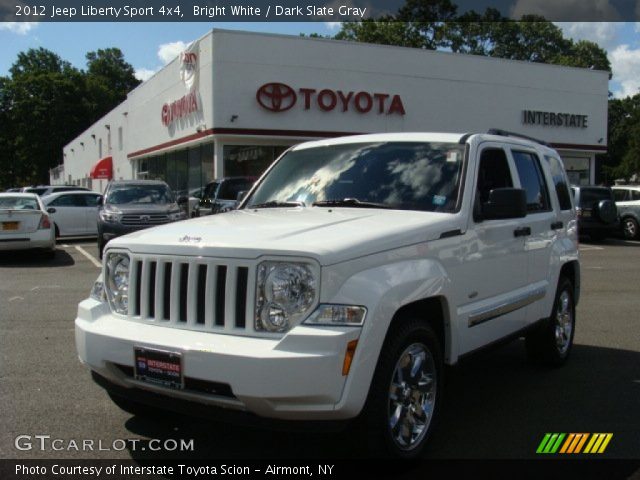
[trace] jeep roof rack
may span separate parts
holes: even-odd
[[[495,128],[492,128],[487,131],[487,134],[502,136],[512,137],[516,137],[528,140],[548,147],[552,147],[548,142],[532,137],[522,134]]]

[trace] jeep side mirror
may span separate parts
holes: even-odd
[[[482,204],[482,220],[521,218],[526,216],[527,212],[526,193],[524,189],[508,188],[498,188],[490,191],[488,202]]]

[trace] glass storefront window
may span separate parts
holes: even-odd
[[[590,159],[583,157],[570,157],[562,156],[562,158],[569,180],[572,185],[590,185]]]
[[[257,177],[261,175],[281,153],[289,147],[287,146],[268,146],[246,145],[225,145],[223,148],[224,177],[242,176]]]
[[[214,163],[214,143],[205,144],[144,158],[137,161],[136,178],[141,179],[154,179],[166,181],[173,191],[184,194],[188,191],[196,193],[204,186],[213,179]]]

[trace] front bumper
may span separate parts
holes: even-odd
[[[361,329],[357,327],[296,327],[282,338],[259,338],[181,329],[122,319],[112,314],[106,304],[88,298],[79,304],[76,322],[76,343],[80,359],[90,367],[92,371],[122,389],[130,389],[132,398],[137,398],[136,392],[142,390],[185,401],[249,412],[260,416],[285,420],[340,420],[354,417],[359,412],[343,400],[346,378],[341,372],[348,342],[359,338]],[[183,359],[183,371],[186,381],[185,390],[172,390],[136,380],[133,376],[134,346],[181,352]]]

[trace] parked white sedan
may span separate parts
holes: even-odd
[[[51,194],[41,198],[54,223],[56,237],[69,236],[97,236],[97,222],[98,208],[101,197],[99,193],[84,191],[70,191]]]
[[[0,250],[45,249],[51,257],[55,254],[55,238],[53,224],[41,200],[36,194],[26,193],[0,193]]]

